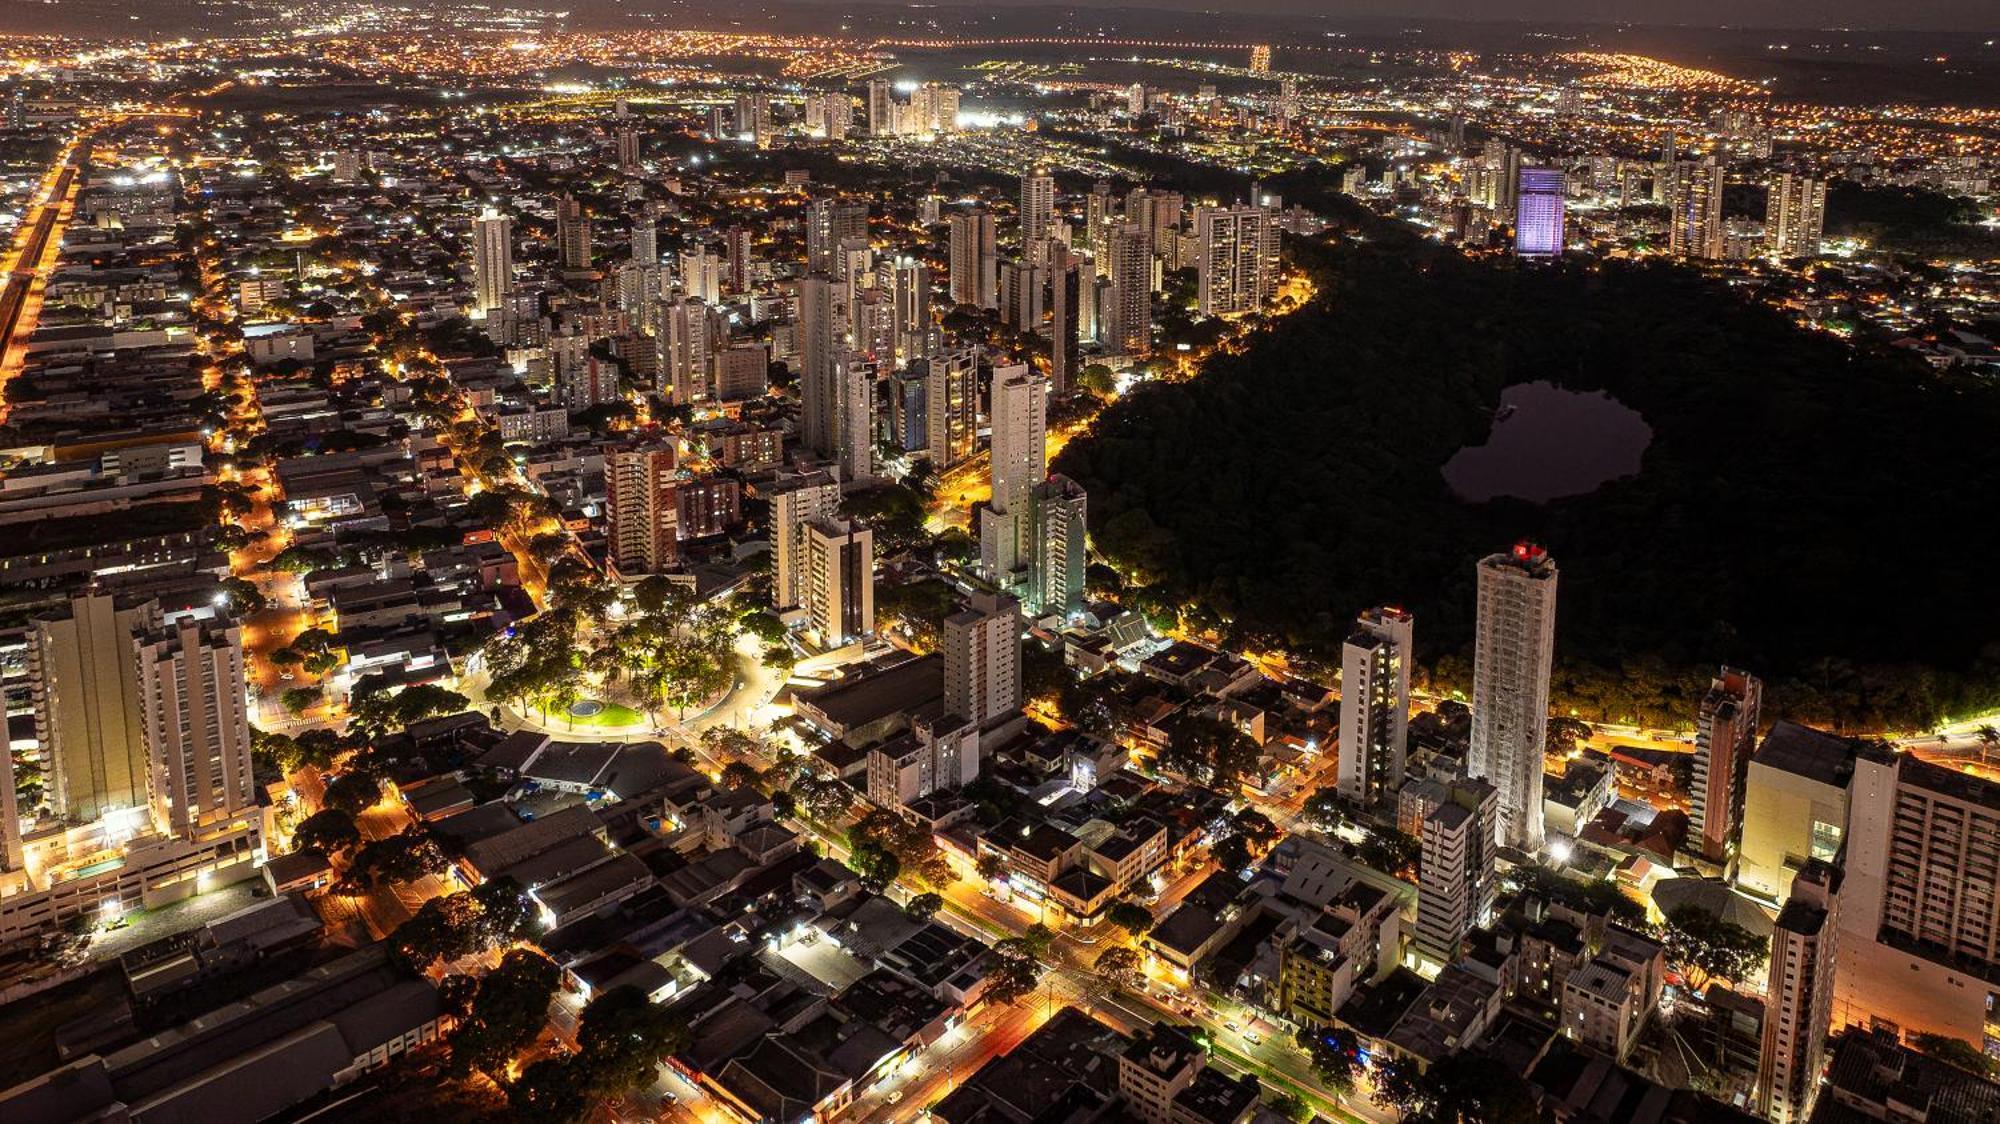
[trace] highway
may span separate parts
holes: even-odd
[[[52,251],[60,247],[61,236],[73,214],[75,200],[82,181],[79,156],[87,143],[81,136],[67,147],[49,171],[0,275],[5,288],[0,294],[0,386],[17,375],[25,359],[25,342],[37,323],[48,268],[52,263]],[[6,408],[0,404],[0,418],[4,418]]]

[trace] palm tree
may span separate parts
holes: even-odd
[[[1982,764],[1987,762],[1992,750],[2000,746],[2000,728],[1988,723],[1979,725],[1976,735],[1980,746],[1980,756]]]

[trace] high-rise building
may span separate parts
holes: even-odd
[[[109,594],[88,593],[73,599],[61,615],[35,620],[27,655],[34,704],[37,740],[53,786],[53,806],[71,823],[90,823],[111,814],[147,809],[152,797],[143,711],[134,669],[134,635],[159,627],[160,609],[155,601],[120,606]]]
[[[1489,919],[1496,888],[1496,856],[1494,843],[1500,795],[1493,786],[1477,779],[1455,782],[1422,820],[1417,923],[1411,949],[1427,972],[1458,960],[1466,933]]]
[[[844,342],[835,311],[835,286],[827,277],[814,275],[799,281],[797,345],[800,357],[799,381],[802,403],[801,442],[807,449],[829,458],[837,452],[839,384],[839,369]]]
[[[926,713],[912,715],[910,731],[870,749],[867,764],[867,789],[870,802],[881,808],[899,808],[933,792],[953,790],[977,778],[979,770],[979,727],[958,715],[947,712],[934,715]]]
[[[809,207],[807,225],[808,272],[837,276],[841,273],[837,258],[844,246],[857,243],[865,247],[868,243],[868,204],[860,202],[846,202],[829,197],[814,199]]]
[[[622,126],[615,131],[616,152],[619,169],[628,174],[637,173],[640,169],[640,137],[637,130],[629,126]]]
[[[1019,602],[1009,596],[982,593],[973,595],[969,606],[948,616],[943,623],[942,649],[944,658],[944,708],[983,729],[1019,710],[1022,699],[1020,675],[1021,652]]]
[[[1045,171],[1037,169],[1023,175],[1020,185],[1019,212],[1023,252],[1033,261],[1036,247],[1045,245],[1052,232],[1055,196],[1055,180]]]
[[[343,149],[332,152],[332,173],[331,178],[335,183],[348,184],[358,183],[361,178],[363,166],[362,152],[352,149]]]
[[[700,299],[690,296],[664,306],[658,343],[661,378],[671,390],[674,404],[686,404],[712,397],[711,364],[717,336],[710,307]]]
[[[802,475],[780,476],[771,495],[769,525],[772,545],[774,606],[782,610],[806,605],[808,598],[807,528],[815,522],[835,518],[840,502],[839,484],[830,473],[816,472]]]
[[[762,143],[772,132],[770,95],[760,91],[738,93],[735,98],[734,121],[738,139]]]
[[[483,317],[498,309],[513,288],[512,219],[489,210],[475,220],[473,236],[475,308]]]
[[[867,526],[834,518],[821,518],[808,523],[804,529],[807,624],[817,645],[830,650],[874,634],[873,532]]]
[[[1279,264],[1279,239],[1274,215],[1263,207],[1202,208],[1196,212],[1198,255],[1198,309],[1203,316],[1257,312],[1274,292]]]
[[[1397,607],[1379,607],[1363,612],[1343,646],[1340,709],[1339,713],[1337,786],[1342,798],[1370,807],[1394,798],[1403,785],[1407,742],[1413,629],[1412,614]]]
[[[659,262],[658,239],[658,229],[652,218],[644,213],[633,216],[630,238],[631,258],[633,262],[653,266]]]
[[[1806,861],[1793,881],[1790,894],[1774,925],[1769,959],[1766,1010],[1756,1083],[1756,1110],[1774,1124],[1798,1124],[1811,1114],[1825,1061],[1825,1045],[1830,1026],[1838,955],[1839,869],[1821,861]]]
[[[1025,333],[1039,333],[1044,309],[1044,271],[1032,261],[1009,259],[999,265],[999,302],[1002,323]]]
[[[738,402],[764,396],[769,388],[769,344],[761,341],[734,344],[716,353],[714,367],[715,371],[714,390],[717,399],[724,402]]]
[[[687,296],[699,299],[712,305],[721,303],[723,267],[720,259],[702,247],[684,251],[679,257],[680,283],[682,292]]]
[[[978,397],[978,351],[973,348],[959,348],[924,360],[926,416],[926,448],[933,470],[940,473],[970,456],[976,440]]]
[[[1270,74],[1272,51],[1270,45],[1259,44],[1251,47],[1249,63],[1249,70],[1253,75],[1264,76]]]
[[[895,127],[895,106],[892,83],[885,79],[871,79],[867,85],[867,109],[869,134],[877,138],[893,135]]]
[[[1726,256],[1723,215],[1724,168],[1718,159],[1711,156],[1702,162],[1681,162],[1673,166],[1672,188],[1668,201],[1670,209],[1669,250],[1675,257],[1718,260]]]
[[[155,815],[173,834],[186,836],[205,826],[259,813],[253,778],[241,631],[234,623],[211,627],[187,614],[169,625],[138,637],[134,643],[139,708],[149,762]]]
[[[852,99],[845,90],[808,92],[805,102],[805,128],[810,135],[832,141],[840,141],[846,139],[852,120]]]
[[[1006,588],[1016,588],[1028,579],[1036,551],[1031,491],[1046,479],[1046,434],[1047,380],[1032,373],[1025,364],[994,369],[991,396],[991,498],[980,515],[982,565],[990,579]]]
[[[874,396],[877,368],[873,361],[850,349],[843,349],[837,366],[836,445],[835,454],[845,482],[867,481],[873,477]]]
[[[1033,573],[1023,598],[1031,617],[1054,615],[1066,617],[1083,609],[1087,566],[1087,494],[1080,484],[1065,475],[1053,474],[1030,491],[1034,515],[1035,560]]]
[[[566,270],[588,270],[591,266],[592,255],[591,236],[591,223],[580,202],[572,196],[564,195],[558,201],[556,207],[556,240],[560,266]]]
[[[1768,256],[1780,259],[1814,257],[1819,254],[1824,225],[1827,185],[1825,179],[1786,172],[1781,174],[1770,184],[1766,210],[1765,251]]]
[[[896,358],[905,362],[930,356],[937,342],[936,331],[931,315],[931,288],[929,267],[920,261],[905,257],[896,260],[893,270],[893,328]]]
[[[1074,385],[1080,368],[1080,352],[1083,329],[1084,268],[1078,256],[1059,248],[1052,255],[1052,266],[1049,272],[1050,307],[1051,316],[1049,330],[1051,348],[1050,379],[1052,392],[1059,397],[1066,395]]]
[[[1473,720],[1468,765],[1473,776],[1492,781],[1498,792],[1498,843],[1533,855],[1543,846],[1543,760],[1553,651],[1558,568],[1542,547],[1523,542],[1507,552],[1492,554],[1478,564],[1478,603],[1472,697]]]
[[[980,209],[954,213],[949,216],[949,284],[950,298],[954,304],[990,309],[998,308],[998,260],[995,221],[992,213]]]
[[[733,226],[725,233],[725,274],[730,292],[734,294],[749,293],[752,282],[752,271],[753,241],[750,228],[742,226]]]
[[[1727,862],[1735,852],[1743,804],[1747,769],[1753,752],[1761,712],[1762,682],[1747,672],[1724,667],[1712,683],[1699,708],[1691,783],[1688,845],[1713,862]]]
[[[1522,166],[1518,173],[1515,231],[1515,251],[1519,256],[1558,257],[1564,249],[1566,177],[1561,168]]]
[[[607,448],[604,454],[607,506],[606,555],[610,567],[623,579],[661,573],[671,568],[678,556],[678,505],[675,490],[676,456],[671,443],[649,443]]]
[[[1149,355],[1151,347],[1151,303],[1153,291],[1153,250],[1151,238],[1144,226],[1130,222],[1113,226],[1108,237],[1109,299],[1100,316],[1100,339],[1104,347],[1114,354],[1136,358]]]

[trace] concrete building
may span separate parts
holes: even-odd
[[[556,240],[559,262],[563,269],[576,271],[589,270],[592,260],[592,239],[591,222],[585,213],[581,202],[571,196],[565,195],[558,200],[556,206]]]
[[[1695,259],[1719,260],[1725,256],[1724,197],[1724,167],[1712,156],[1703,162],[1681,162],[1674,165],[1671,174],[1669,248],[1672,256]]]
[[[1240,314],[1258,311],[1275,292],[1279,263],[1279,238],[1274,214],[1261,206],[1202,208],[1196,211],[1198,308],[1202,316]]]
[[[170,833],[185,836],[222,821],[260,815],[253,780],[241,629],[233,624],[211,627],[191,616],[137,638],[135,648],[139,711],[149,763],[154,814]]]
[[[981,209],[953,213],[948,217],[949,295],[954,305],[970,305],[985,309],[998,309],[998,258],[995,220],[990,212]]]
[[[800,476],[781,476],[771,495],[770,531],[773,557],[773,602],[782,611],[807,604],[810,586],[807,547],[807,529],[812,523],[837,517],[840,500],[839,485],[829,473],[817,472]]]
[[[945,708],[968,719],[978,729],[984,729],[1018,711],[1021,705],[1019,604],[1013,597],[975,593],[968,607],[946,617],[943,626]]]
[[[834,518],[819,518],[805,525],[804,532],[807,624],[817,644],[828,650],[871,636],[875,630],[874,607],[873,534],[871,528]]]
[[[910,731],[870,748],[867,766],[867,790],[870,801],[881,808],[898,808],[935,792],[956,789],[979,776],[979,726],[959,715],[946,711],[913,717]]]
[[[868,207],[866,203],[840,201],[829,196],[813,200],[808,209],[807,228],[807,271],[814,274],[834,275],[838,273],[837,257],[842,247],[856,242],[865,247],[868,243]]]
[[[1417,923],[1411,948],[1421,968],[1433,970],[1458,960],[1465,934],[1490,916],[1495,889],[1496,854],[1495,847],[1498,793],[1493,785],[1475,779],[1453,783],[1440,801],[1424,818],[1421,834],[1421,856]]]
[[[1147,1124],[1174,1124],[1174,1106],[1176,1098],[1193,1083],[1205,1065],[1206,1053],[1185,1028],[1157,1021],[1149,1031],[1135,1038],[1120,1056],[1118,1068],[1118,1089],[1131,1116]]]
[[[1524,166],[1518,169],[1519,180],[1516,205],[1515,236],[1515,253],[1525,257],[1558,257],[1564,249],[1566,177],[1561,168]]]
[[[1141,224],[1127,222],[1112,226],[1107,236],[1108,293],[1100,319],[1099,338],[1105,349],[1113,354],[1141,359],[1151,353],[1151,303],[1153,291],[1153,243],[1149,231]]]
[[[1853,741],[1781,720],[1768,733],[1747,768],[1736,885],[1743,892],[1776,904],[1788,893],[1796,874],[1810,860],[1833,862],[1839,855],[1848,824],[1849,795],[1858,747]]]
[[[978,351],[974,348],[961,348],[920,360],[925,389],[926,450],[934,471],[943,472],[972,454],[976,440],[978,404]]]
[[[481,317],[499,309],[513,287],[512,219],[492,211],[488,211],[475,220],[473,233],[474,273],[474,309]]]
[[[839,368],[846,343],[835,308],[836,285],[825,275],[812,275],[798,281],[797,346],[800,362],[798,377],[801,400],[801,445],[822,457],[833,457],[837,451],[838,433]]]
[[[1490,555],[1478,564],[1478,601],[1472,706],[1473,725],[1467,765],[1472,776],[1490,780],[1499,792],[1498,843],[1532,855],[1542,847],[1543,762],[1553,650],[1558,570],[1552,558],[1540,546],[1523,542],[1507,552]]]
[[[1338,743],[1338,790],[1345,799],[1370,807],[1398,794],[1403,785],[1409,714],[1410,664],[1413,657],[1413,619],[1408,612],[1396,607],[1380,607],[1363,612],[1343,646]]]
[[[1747,771],[1754,749],[1761,711],[1762,684],[1754,675],[1725,667],[1715,679],[1700,705],[1690,791],[1688,848],[1713,862],[1727,863],[1736,849]]]
[[[37,740],[50,773],[55,808],[70,823],[87,823],[111,814],[146,809],[151,803],[150,771],[139,687],[133,674],[133,637],[159,627],[159,605],[151,601],[120,605],[108,594],[88,593],[73,600],[64,614],[34,621],[28,656]]]
[[[1778,259],[1809,258],[1819,256],[1824,227],[1827,183],[1824,179],[1785,171],[1770,183],[1767,201],[1764,250],[1767,256]]]
[[[606,448],[604,455],[607,505],[607,561],[613,571],[624,580],[666,572],[678,560],[678,506],[675,486],[676,458],[672,444],[645,444]]]
[[[1775,1124],[1798,1124],[1811,1114],[1824,1066],[1824,1048],[1830,1026],[1836,972],[1840,871],[1818,860],[1807,862],[1794,880],[1791,893],[1774,926],[1769,964],[1764,1033],[1756,1083],[1758,1112]]]
[[[1047,380],[1030,372],[1026,364],[995,369],[992,386],[991,498],[980,513],[981,564],[989,579],[1009,591],[1022,589],[1030,580],[1037,551],[1032,490],[1046,480]]]
[[[1030,617],[1067,616],[1083,609],[1088,561],[1087,532],[1087,495],[1081,485],[1068,477],[1055,473],[1031,490],[1035,546],[1033,571],[1025,592],[1024,604]]]
[[[1019,212],[1022,246],[1032,261],[1037,257],[1033,249],[1045,246],[1052,233],[1055,195],[1055,180],[1045,170],[1037,169],[1024,175],[1020,182]]]

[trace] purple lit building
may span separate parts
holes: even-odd
[[[1561,255],[1564,243],[1565,203],[1565,173],[1559,168],[1522,166],[1520,170],[1515,236],[1516,254],[1523,256],[1552,257]]]

